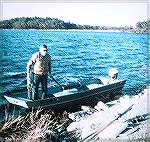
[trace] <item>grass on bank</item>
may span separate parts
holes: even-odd
[[[25,115],[21,115],[14,117],[10,116],[1,124],[0,131],[0,139],[5,140],[12,140],[10,141],[17,140],[27,140],[31,141],[38,140],[44,140],[48,139],[50,140],[54,139],[56,140],[59,136],[58,137],[58,132],[61,132],[64,127],[65,129],[65,125],[69,125],[68,124],[70,120],[68,119],[66,114],[64,113],[60,115],[55,115],[55,113],[53,111],[49,110],[43,110],[40,108],[36,110],[33,110]]]

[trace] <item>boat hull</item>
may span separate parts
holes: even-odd
[[[126,81],[125,80],[123,81],[119,81],[115,83],[104,85],[101,86],[93,89],[85,89],[85,91],[82,87],[83,90],[78,91],[71,89],[73,90],[64,90],[63,92],[60,92],[52,94],[47,94],[49,95],[48,98],[44,99],[34,100],[30,100],[25,98],[14,96],[16,97],[10,96],[4,96],[8,101],[8,102],[12,104],[21,106],[27,108],[39,108],[37,107],[56,109],[61,109],[68,108],[76,106],[85,105],[89,105],[94,106],[97,102],[103,98],[106,98],[107,95],[113,96],[116,94],[120,93]],[[70,92],[72,91],[72,93],[67,93],[70,91]],[[61,95],[61,94],[65,94],[66,95]]]

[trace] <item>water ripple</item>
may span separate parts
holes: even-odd
[[[45,43],[48,47],[49,52],[52,57],[52,72],[55,76],[55,78],[63,83],[79,79],[83,79],[88,77],[97,76],[95,77],[106,75],[104,76],[108,76],[108,70],[112,67],[118,68],[119,72],[119,78],[128,79],[124,89],[129,90],[133,88],[147,83],[147,34],[117,33],[109,33],[76,31],[61,31],[39,30],[4,30],[3,35],[2,43],[3,47],[3,59],[2,63],[3,67],[3,75],[0,79],[4,80],[0,82],[5,90],[10,88],[11,85],[14,86],[19,82],[21,82],[26,76],[26,64],[33,53],[38,51],[40,45]]]

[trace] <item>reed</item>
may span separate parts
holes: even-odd
[[[7,113],[7,118],[1,126],[0,131],[0,139],[4,140],[5,141],[21,141],[25,140],[32,141],[40,141],[47,140],[45,139],[51,140],[58,137],[58,135],[57,133],[59,129],[64,127],[68,121],[70,119],[64,118],[66,116],[62,115],[55,115],[55,113],[51,110],[44,110],[40,108],[39,108],[35,110],[33,110],[25,114],[26,115],[20,115],[15,117],[9,116],[9,118]]]

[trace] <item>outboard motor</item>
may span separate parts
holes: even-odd
[[[117,80],[118,74],[118,70],[115,68],[111,68],[108,72],[110,79],[108,83],[109,85],[110,82],[115,80],[116,78]]]

